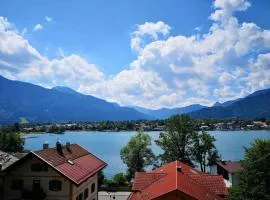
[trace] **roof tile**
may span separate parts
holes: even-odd
[[[58,152],[56,148],[52,148],[31,152],[35,155],[47,163],[57,171],[65,176],[76,184],[81,184],[85,180],[96,173],[100,170],[104,168],[107,164],[80,146],[76,144],[71,144],[69,148],[62,146],[62,152]]]
[[[218,176],[205,174],[179,161],[174,161],[163,166],[150,172],[144,172],[136,173],[135,179],[133,185],[133,192],[130,196],[129,200],[135,200],[154,199],[174,191],[179,191],[192,198],[201,200],[216,199],[222,199],[222,197],[227,195],[228,193],[226,186],[222,177]],[[158,174],[155,176],[154,174]]]

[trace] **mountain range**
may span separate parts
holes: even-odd
[[[262,118],[270,118],[270,89],[263,89],[265,90],[260,90],[253,93],[243,98],[241,98],[234,100],[229,101],[224,103],[220,105],[218,104],[214,104],[214,106],[206,108],[201,109],[193,112],[190,112],[189,115],[194,118],[215,119],[220,119],[220,118],[224,119],[233,118],[247,119]]]
[[[206,106],[203,106],[199,104],[193,104],[185,107],[173,108],[164,108],[153,110],[155,109],[149,109],[141,107],[139,107],[135,106],[134,108],[138,111],[153,117],[153,118],[160,119],[164,119],[169,117],[173,115],[180,114],[188,113],[199,110],[203,108],[206,108]]]
[[[47,89],[33,84],[17,81],[12,81],[0,76],[0,123],[12,123],[19,122],[23,119],[33,123],[38,122],[56,122],[79,121],[89,121],[112,120],[126,120],[147,119],[151,119],[151,117],[137,111],[134,108],[122,107],[117,104],[108,102],[104,100],[88,95],[81,94],[69,88],[63,87],[56,87],[51,89]]]
[[[127,120],[150,119],[164,119],[176,114],[188,113],[191,117],[196,118],[257,118],[259,117],[270,118],[270,89],[261,90],[253,93],[243,98],[232,100],[222,103],[217,102],[212,107],[208,107],[197,104],[190,105],[185,107],[173,108],[150,109],[139,107],[127,107],[121,106],[116,103],[108,102],[102,99],[89,95],[85,95],[66,87],[55,87],[51,89],[44,88],[30,83],[10,80],[0,76],[0,124],[13,123],[22,121],[27,121],[31,123],[44,122],[57,122],[80,121],[93,121],[110,120],[114,121]]]

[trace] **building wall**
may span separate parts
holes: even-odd
[[[10,172],[6,174],[5,180],[4,191],[4,195],[5,199],[21,198],[21,191],[19,190],[15,190],[11,189],[12,181],[12,180],[19,179],[23,179],[24,183],[24,187],[23,188],[28,190],[31,191],[33,186],[33,181],[36,180],[40,180],[40,185],[43,190],[47,195],[46,200],[63,200],[68,198],[69,196],[69,187],[70,183],[67,179],[63,177],[53,169],[49,166],[47,172],[32,172],[31,169],[31,164],[42,164],[43,162],[38,159],[34,157],[32,159],[28,159],[24,162],[21,164],[14,167]],[[62,187],[61,191],[57,191],[57,192],[49,190],[49,181],[51,181],[52,180],[58,180],[62,182]]]
[[[232,173],[231,175],[232,179],[231,177],[232,181],[232,185],[238,185],[238,179],[236,174],[234,173]]]
[[[224,179],[229,180],[229,174],[225,169],[218,165],[217,166],[217,173],[218,175],[222,175]]]
[[[12,180],[19,179],[24,179],[24,188],[31,191],[33,186],[33,180],[40,180],[40,185],[43,190],[46,194],[45,200],[76,200],[77,195],[84,191],[87,188],[89,188],[89,195],[87,200],[97,200],[97,192],[98,188],[97,181],[97,174],[91,177],[81,185],[77,186],[71,182],[52,168],[48,166],[48,171],[44,172],[31,172],[31,164],[40,164],[44,163],[37,158],[33,156],[33,157],[27,159],[22,163],[18,165],[13,167],[12,170],[7,173],[4,180],[4,200],[17,199],[21,199],[21,190],[15,190],[11,189]],[[61,181],[62,185],[61,191],[51,191],[49,188],[49,182],[52,180],[57,180]],[[91,187],[92,183],[96,183],[95,192],[91,194]]]
[[[233,185],[233,177],[231,173],[228,173],[228,174],[229,179],[228,179]]]
[[[155,199],[156,200],[196,200],[196,199],[185,194],[179,191],[174,191],[169,193],[168,193],[162,196]]]
[[[85,182],[78,186],[72,184],[72,196],[71,200],[76,200],[76,197],[82,193],[84,200],[84,192],[88,187],[88,196],[87,200],[97,200],[98,198],[98,177],[96,173],[94,176],[88,178]],[[92,192],[91,190],[92,184],[95,184],[95,189],[93,193]]]
[[[3,174],[0,170],[0,199],[3,199],[3,193],[4,179],[4,172]]]

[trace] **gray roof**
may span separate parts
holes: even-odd
[[[18,160],[19,160],[18,158],[12,155],[7,153],[0,150],[0,171],[4,170],[5,169],[12,164]]]

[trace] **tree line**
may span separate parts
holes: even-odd
[[[18,124],[17,126],[16,124],[13,126],[8,128],[4,128],[0,129],[0,150],[4,151],[5,152],[22,152],[24,149],[24,141],[19,132]]]
[[[147,133],[141,132],[131,138],[127,145],[122,148],[120,152],[121,158],[127,166],[127,178],[130,180],[134,178],[135,172],[142,171],[149,165],[158,166],[172,161],[179,160],[191,166],[199,165],[201,171],[205,172],[207,167],[218,161],[220,157],[214,143],[215,142],[215,138],[206,132],[202,131],[202,132],[196,130],[194,121],[187,115],[176,115],[168,119],[166,123],[166,131],[159,134],[159,138],[155,142],[162,150],[162,154],[155,156],[151,148],[151,137]]]

